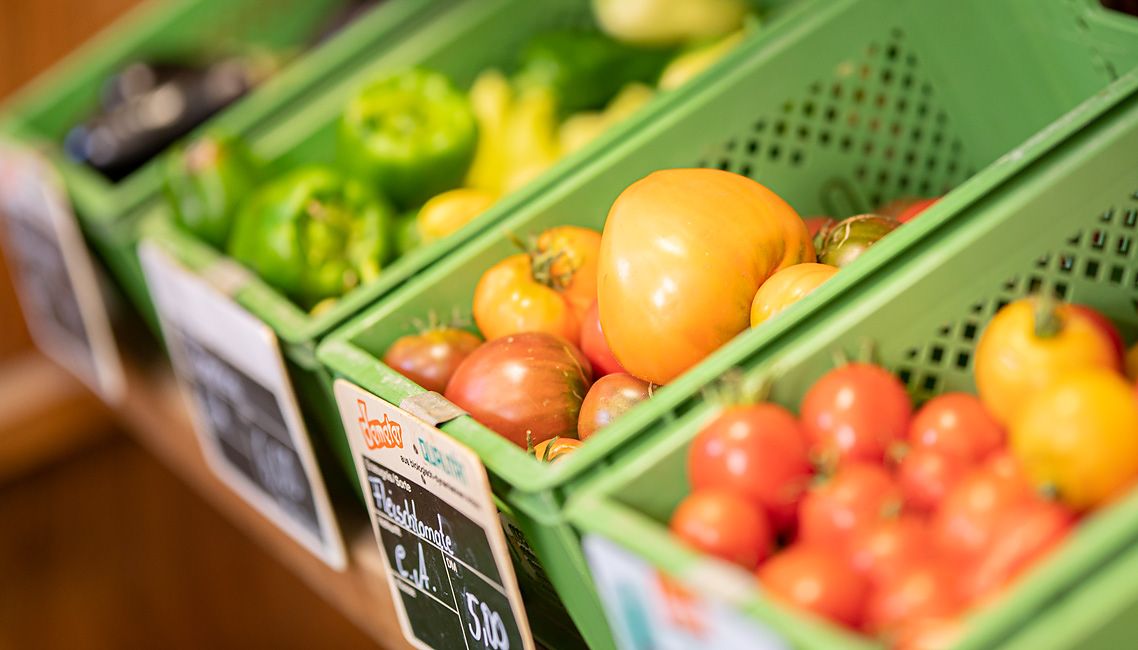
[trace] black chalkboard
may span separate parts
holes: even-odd
[[[51,338],[62,339],[68,367],[80,377],[98,378],[95,353],[84,323],[76,289],[71,280],[59,241],[52,233],[48,214],[34,214],[21,211],[17,212],[10,206],[5,221],[7,228],[8,251],[16,280],[20,283],[23,307],[27,313],[30,328],[49,328]]]
[[[183,343],[185,379],[197,403],[199,413],[226,461],[276,503],[287,514],[318,537],[322,538],[311,481],[292,442],[282,409],[275,395],[208,347],[195,340],[183,330],[178,330],[178,339]]]
[[[365,457],[363,460],[382,544],[414,635],[423,643],[438,650],[508,650],[523,648],[519,626],[513,617],[509,599],[497,567],[486,530],[418,483],[388,470]]]

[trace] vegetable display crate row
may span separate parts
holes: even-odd
[[[160,150],[196,122],[195,130],[207,128],[244,136],[257,133],[300,98],[318,91],[346,66],[375,57],[418,21],[429,19],[438,6],[428,0],[389,0],[383,3],[346,0],[178,0],[146,4],[121,20],[21,92],[0,109],[0,135],[42,151],[60,173],[84,233],[131,300],[152,320],[152,309],[135,252],[139,221],[146,206],[161,190]],[[104,136],[123,140],[104,144],[114,166],[100,170],[75,158],[83,133],[95,139],[101,126]],[[107,113],[105,124],[94,122],[102,104],[121,101],[115,110],[151,111],[144,117]],[[81,145],[96,162],[99,143]],[[334,33],[350,16],[356,20]],[[223,105],[216,117],[206,117]]]
[[[1138,229],[1138,71],[1134,71],[1003,157],[943,201],[954,217],[921,219],[890,256],[868,253],[861,282],[828,302],[813,319],[764,337],[764,346],[739,364],[747,378],[771,378],[770,400],[797,412],[808,389],[833,366],[835,350],[852,354],[872,341],[876,359],[900,378],[918,401],[953,390],[973,393],[978,340],[990,318],[1004,306],[1024,296],[1047,293],[1096,309],[1116,323],[1126,341],[1138,339],[1138,266],[1134,244]],[[577,492],[570,504],[570,520],[585,534],[590,550],[613,542],[650,568],[671,576],[793,646],[808,648],[871,647],[873,641],[765,598],[752,575],[700,555],[669,533],[667,521],[676,506],[689,491],[688,451],[694,437],[723,407],[705,401],[653,434],[648,442]],[[1130,492],[1082,518],[1063,543],[996,597],[967,615],[956,647],[1119,647],[1112,642],[1133,636],[1132,622],[1125,615],[1135,604],[1132,590],[1120,588],[1121,574],[1134,565],[1130,551],[1138,534],[1138,491]],[[644,631],[621,625],[622,648],[644,647]],[[616,593],[621,578],[597,573],[597,580],[609,583],[604,593]]]
[[[358,285],[322,309],[311,311],[229,257],[178,225],[168,205],[154,205],[142,218],[141,230],[145,240],[227,296],[277,335],[286,361],[288,378],[319,456],[329,440],[344,468],[325,472],[329,484],[356,478],[332,392],[332,377],[316,359],[317,342],[334,328],[407,281],[493,223],[499,222],[545,191],[573,169],[582,166],[643,121],[633,117],[600,136],[596,141],[564,157],[541,175],[501,198],[483,214],[452,235],[417,247],[383,268],[373,280]],[[591,5],[587,0],[560,0],[538,3],[519,0],[468,0],[442,4],[442,9],[390,48],[342,74],[284,115],[245,139],[256,158],[265,163],[265,176],[272,178],[304,166],[321,165],[340,170],[345,110],[365,86],[383,77],[417,68],[445,75],[457,88],[466,89],[487,69],[510,70],[524,46],[537,34],[556,29],[595,29]],[[548,585],[528,584],[524,573],[521,578],[535,638],[562,648],[583,645],[573,623]],[[694,84],[660,93],[652,105],[665,105],[686,94]],[[777,13],[773,10],[764,17],[777,22]],[[594,608],[592,618],[601,616]]]
[[[697,165],[717,167],[755,178],[787,200],[801,215],[826,214],[839,217],[867,212],[890,199],[911,194],[935,195],[959,187],[921,217],[930,227],[955,225],[966,197],[980,197],[993,186],[993,174],[975,174],[1114,80],[1117,69],[1138,63],[1138,52],[1116,47],[1107,66],[1083,24],[1115,34],[1114,44],[1138,33],[1134,21],[1091,2],[973,2],[942,5],[894,0],[799,2],[683,93],[661,100],[610,135],[587,162],[542,185],[529,202],[333,333],[320,347],[317,355],[334,373],[395,406],[425,391],[380,361],[395,340],[414,331],[414,322],[469,309],[478,279],[489,268],[517,251],[509,235],[523,238],[563,224],[601,229],[610,206],[622,189],[656,169]],[[607,467],[616,457],[637,452],[640,433],[665,424],[692,406],[701,388],[784,334],[809,324],[844,294],[857,291],[882,267],[902,262],[918,235],[900,230],[778,318],[741,335],[553,465],[544,465],[513,443],[467,416],[442,424],[441,430],[476,451],[487,468],[496,494],[533,551],[518,569],[519,577],[550,582],[590,644],[604,648],[612,642],[577,536],[565,517],[564,502],[581,480]]]

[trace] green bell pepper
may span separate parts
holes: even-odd
[[[393,250],[391,231],[395,214],[392,208],[363,184],[324,167],[310,166],[292,171],[259,188],[238,213],[228,245],[228,253],[303,307],[308,308],[325,299],[339,296],[351,289],[376,278]]]
[[[469,100],[441,73],[419,69],[412,69],[376,81],[368,85],[350,101],[340,121],[339,136],[339,157],[346,170],[369,182],[403,209],[416,207],[432,196],[460,185],[473,158],[478,135],[477,122]]]
[[[177,150],[167,157],[163,164],[164,190],[177,224],[217,248],[224,247],[230,231],[234,215],[242,200],[256,187],[261,169],[244,143],[237,139],[220,135],[207,135]]]
[[[516,79],[521,86],[533,84],[550,88],[557,99],[560,112],[565,114],[602,108],[627,83],[639,82],[654,86],[661,71],[675,53],[672,49],[654,48],[642,48],[624,44],[596,32],[558,30],[536,35],[523,50]]]

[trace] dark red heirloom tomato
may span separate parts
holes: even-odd
[[[521,333],[492,340],[471,353],[455,372],[446,390],[447,399],[467,411],[476,420],[523,448],[527,447],[527,437],[534,445],[555,436],[576,437],[578,417],[582,402],[591,384],[592,375],[590,364],[576,347],[558,336],[544,333]]]
[[[384,363],[429,391],[444,392],[447,384],[457,368],[468,355],[482,344],[482,340],[476,335],[465,330],[448,327],[427,329],[421,333],[406,335],[396,340],[387,350],[383,358]]]
[[[797,420],[789,411],[774,403],[729,407],[698,434],[689,448],[688,469],[691,483],[695,488],[720,487],[733,490],[763,506],[778,531],[792,528],[800,499],[810,481],[812,472],[805,436]]]
[[[590,389],[583,402],[578,423],[578,435],[581,440],[585,440],[600,429],[610,424],[634,406],[650,397],[652,392],[652,385],[625,373],[616,373],[604,376],[597,380]]]

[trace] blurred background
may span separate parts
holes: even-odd
[[[273,647],[374,647],[367,638],[119,430],[111,414],[78,383],[31,348],[4,264],[0,264],[0,530],[0,648]],[[138,0],[0,0],[0,101],[136,4]]]

